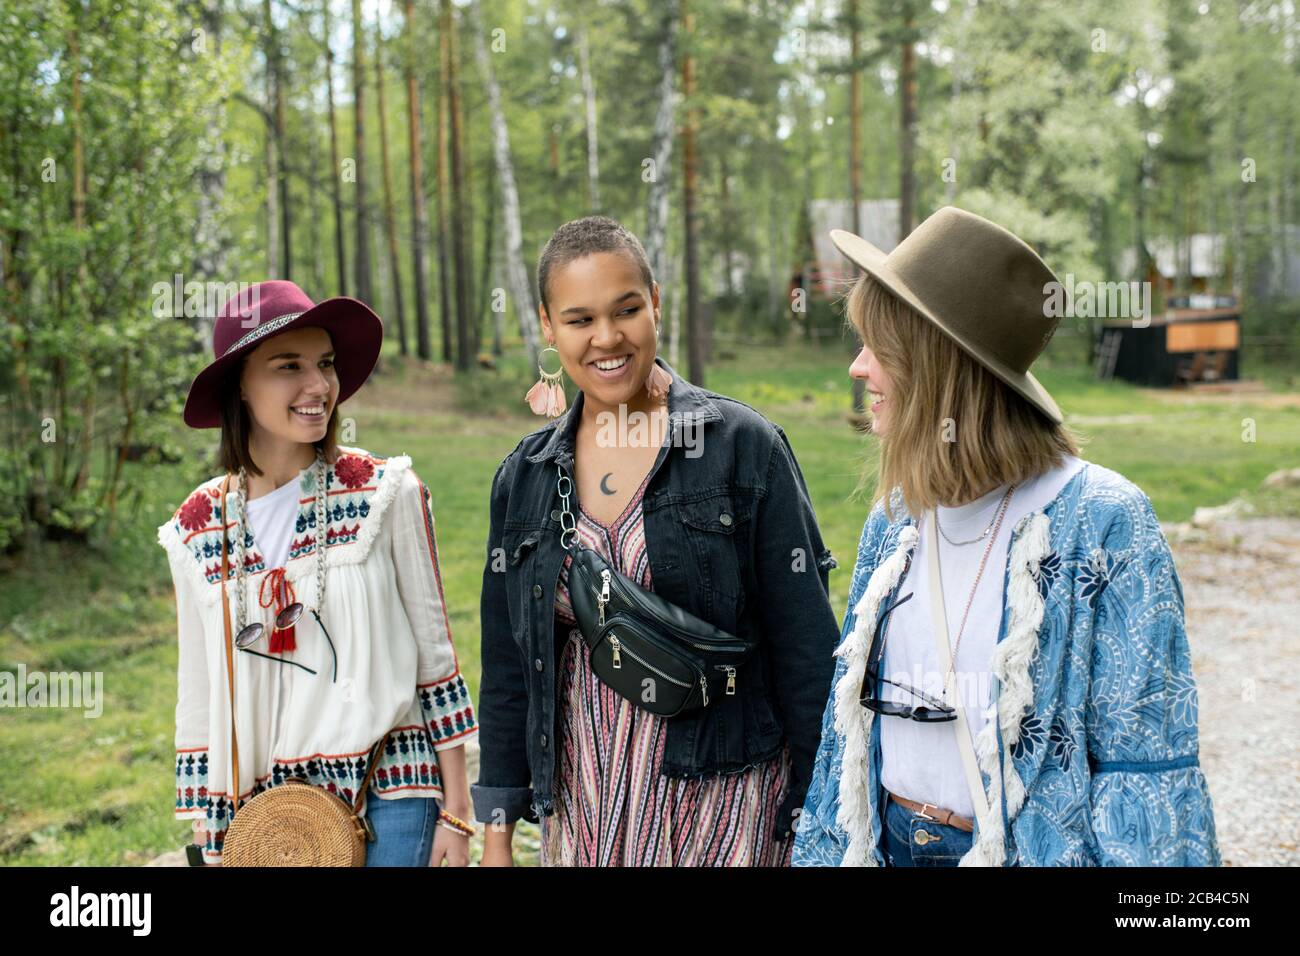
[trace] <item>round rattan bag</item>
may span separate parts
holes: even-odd
[[[364,865],[369,829],[367,820],[358,816],[351,807],[336,795],[302,781],[290,780],[258,795],[238,809],[225,836],[222,857],[223,865],[237,867],[359,867]]]

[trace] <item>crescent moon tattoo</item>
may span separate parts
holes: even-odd
[[[602,493],[608,496],[615,495],[617,491],[608,487],[606,483],[607,479],[613,475],[612,471],[603,476],[600,482],[600,489]]]

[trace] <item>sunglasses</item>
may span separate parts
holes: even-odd
[[[241,651],[270,660],[298,667],[314,675],[317,671],[300,663],[253,650],[251,646],[263,637],[268,631],[261,622],[254,622],[243,628],[235,638],[235,644]],[[296,625],[306,609],[302,603],[296,602],[287,606],[277,614],[271,633],[288,629]],[[337,654],[334,644],[317,611],[312,608],[311,613],[320,627],[329,645],[333,660],[332,683],[337,681]]]
[[[879,715],[897,717],[925,722],[943,722],[955,720],[957,716],[955,708],[949,707],[926,694],[907,685],[894,682],[879,676],[877,669],[884,652],[884,636],[887,629],[889,617],[895,609],[912,598],[913,592],[908,594],[883,610],[878,622],[877,633],[873,636],[869,660],[874,659],[874,664],[869,663],[865,671],[859,698],[860,705]],[[908,704],[879,698],[877,684],[886,684],[903,690],[925,703],[920,705]],[[880,641],[879,652],[875,653],[878,639]]]

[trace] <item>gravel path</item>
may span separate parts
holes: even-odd
[[[1184,590],[1187,630],[1198,687],[1201,763],[1209,784],[1224,865],[1300,865],[1300,520],[1268,518],[1223,519],[1205,530],[1177,524],[1166,528]]]

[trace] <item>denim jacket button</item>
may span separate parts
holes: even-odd
[[[560,516],[560,513],[558,509],[553,509],[550,514],[551,520],[559,520]]]
[[[540,738],[540,743],[543,748],[547,747],[548,741],[547,735],[543,734]]]
[[[719,518],[720,523],[725,527],[730,527],[733,521],[732,517],[729,513],[723,512]]]
[[[542,589],[540,585],[534,584],[532,589],[532,593],[534,598],[540,598],[542,595]]]
[[[537,658],[535,661],[535,666],[536,670],[540,672],[544,670],[544,664],[542,658]]]

